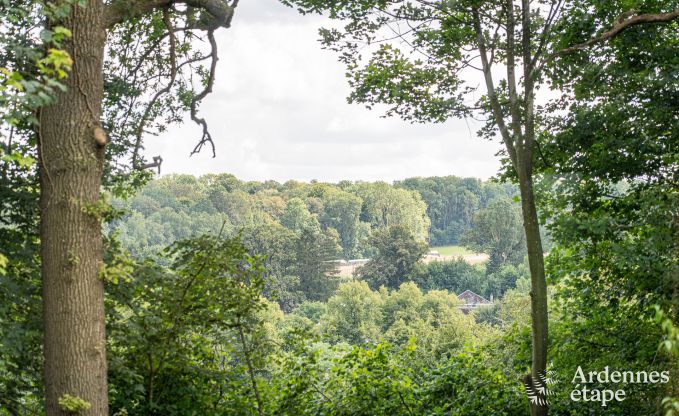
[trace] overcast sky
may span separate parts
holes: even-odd
[[[163,156],[163,173],[231,173],[244,180],[318,180],[335,182],[341,180],[392,180],[415,176],[471,176],[485,179],[497,173],[499,163],[496,154],[501,144],[480,139],[474,134],[478,125],[472,120],[453,120],[444,124],[411,125],[396,118],[384,119],[381,112],[345,102],[349,90],[342,65],[331,51],[322,50],[318,40],[318,28],[328,23],[323,17],[299,15],[295,10],[284,7],[276,0],[244,0],[239,3],[231,29],[219,31],[220,56],[214,91],[201,105],[200,112],[209,124],[217,149],[217,156],[213,160],[209,149],[189,158],[189,154],[200,135],[200,128],[188,119],[182,126],[171,126],[169,133],[146,139],[146,156]]]

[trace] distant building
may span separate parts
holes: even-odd
[[[488,305],[492,303],[483,297],[469,290],[466,290],[461,294],[456,297],[464,303],[459,307],[465,314],[474,309],[481,306]]]

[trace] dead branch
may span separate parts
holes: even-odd
[[[204,118],[199,118],[197,115],[197,109],[198,103],[204,99],[212,91],[215,79],[216,67],[218,60],[218,55],[217,44],[214,35],[214,30],[208,30],[208,38],[211,48],[211,64],[206,85],[203,91],[194,97],[192,99],[190,109],[191,119],[196,123],[202,127],[202,137],[191,153],[192,155],[200,152],[204,145],[208,144],[211,146],[213,157],[216,157],[215,146],[212,137],[208,129],[208,125]]]
[[[153,168],[157,168],[157,172],[159,176],[160,175],[162,162],[163,160],[161,156],[157,156],[153,157],[153,162],[151,163],[141,164],[143,165],[139,166],[139,170],[143,170]]]

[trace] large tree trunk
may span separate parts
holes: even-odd
[[[88,0],[85,7],[74,6],[66,21],[58,23],[70,29],[74,35],[65,46],[73,60],[73,70],[66,81],[67,91],[58,94],[56,104],[41,109],[39,138],[41,193],[41,224],[40,228],[44,313],[44,339],[46,403],[46,416],[70,414],[59,407],[58,400],[66,394],[83,399],[91,405],[90,410],[78,414],[108,416],[105,341],[104,286],[98,274],[102,263],[102,247],[101,224],[94,205],[99,199],[104,153],[104,148],[95,141],[95,129],[99,128],[103,90],[102,66],[106,36],[103,21],[103,2],[99,0]]]
[[[531,380],[526,380],[527,384],[532,384],[535,389],[543,384],[542,380],[546,375],[548,334],[547,283],[546,285],[543,253],[537,212],[534,198],[532,177],[530,167],[519,166],[518,171],[524,227],[526,238],[528,258],[531,277],[531,294],[532,336],[532,357]],[[548,414],[548,406],[531,404],[531,416],[543,416]],[[545,395],[539,396],[546,400]]]

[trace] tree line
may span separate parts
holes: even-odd
[[[338,258],[349,259],[369,257],[372,249],[367,241],[372,232],[397,225],[406,227],[417,240],[428,242],[430,246],[460,244],[464,234],[476,235],[475,214],[500,200],[508,203],[518,192],[511,185],[454,177],[410,178],[393,184],[343,181],[336,184],[315,182],[307,183],[291,181],[281,184],[275,181],[260,182],[239,180],[230,174],[211,174],[196,178],[184,175],[169,175],[152,181],[127,201],[118,200],[113,207],[127,211],[125,217],[111,224],[127,247],[137,253],[160,248],[176,240],[196,233],[217,231],[224,222],[228,232],[276,223],[292,231],[299,231],[305,228],[317,228],[334,238],[340,247]]]

